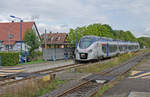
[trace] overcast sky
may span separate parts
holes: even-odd
[[[40,31],[40,33],[44,33],[44,29],[47,29],[47,31],[60,32],[69,32],[70,27],[71,28],[75,28],[79,26],[82,26],[91,24],[96,23],[109,24],[113,29],[122,30],[129,30],[133,32],[133,33],[136,37],[143,36],[150,36],[150,0],[0,0],[0,22],[5,22],[13,20],[8,16],[13,15],[20,17],[26,21],[32,20],[34,19]]]

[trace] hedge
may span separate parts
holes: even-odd
[[[42,55],[43,53],[39,51],[35,51],[29,54],[29,56],[30,60],[33,61],[40,59],[42,59]]]
[[[2,67],[3,66],[13,66],[18,64],[19,62],[19,53],[17,52],[0,52],[1,60]]]

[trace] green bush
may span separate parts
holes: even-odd
[[[13,66],[18,64],[19,62],[19,53],[15,52],[0,52],[1,60],[2,66]]]
[[[30,53],[28,57],[32,60],[30,61],[34,61],[37,60],[42,59],[42,52],[38,51],[32,51],[34,52]]]

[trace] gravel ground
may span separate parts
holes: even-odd
[[[60,93],[62,93],[66,90],[77,85],[79,83],[81,83],[81,80],[78,80],[86,76],[90,75],[92,74],[85,74],[70,72],[62,72],[64,73],[60,72],[62,73],[57,73],[56,76],[57,79],[62,80],[67,80],[67,83],[59,87],[57,87],[59,88],[51,92],[46,94],[46,95],[40,97],[55,97]],[[78,93],[76,92],[78,94],[73,94],[73,93],[69,95],[66,95],[66,97],[76,97],[78,95],[80,95],[80,96],[77,97],[81,97],[86,97],[88,95],[83,95],[81,96],[80,93],[80,91]],[[83,94],[90,94],[88,90],[89,87],[86,88],[86,85],[85,88],[83,90],[84,90],[87,92]],[[94,91],[94,88],[90,89],[90,90]],[[73,71],[72,69],[71,71]],[[93,87],[92,85],[91,87]],[[82,92],[82,88],[81,90]]]
[[[56,74],[56,79],[62,80],[66,80],[66,83],[57,87],[57,89],[53,91],[42,96],[40,97],[57,97],[55,96],[59,94],[57,93],[63,93],[63,91],[64,91],[79,84],[80,82],[81,84],[81,80],[79,79],[81,79],[88,76],[89,74],[75,73],[67,72],[63,72],[65,73],[60,72],[59,74]]]

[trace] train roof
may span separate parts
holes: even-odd
[[[115,39],[104,37],[100,37],[93,35],[88,35],[81,37],[84,38],[89,37],[93,38],[98,41],[103,41],[103,42],[107,41],[114,42],[119,42],[123,44],[136,44],[134,45],[140,44],[138,42],[134,42],[121,40]]]

